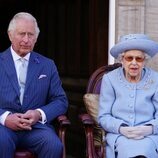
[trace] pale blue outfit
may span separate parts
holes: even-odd
[[[144,68],[143,71],[141,81],[138,83],[129,83],[125,78],[122,66],[104,75],[102,81],[100,96],[98,121],[101,126],[108,132],[106,136],[106,158],[116,158],[115,153],[117,153],[117,158],[127,158],[134,157],[138,155],[143,155],[149,158],[157,158],[158,154],[157,149],[158,151],[158,73],[153,70],[149,68]],[[153,134],[144,138],[139,140],[129,139],[119,133],[119,128],[121,124],[126,124],[129,126],[136,126],[140,125],[153,124]]]

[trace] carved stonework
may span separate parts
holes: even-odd
[[[135,33],[143,33],[147,34],[150,38],[158,42],[158,0],[116,0],[116,21],[115,25],[116,31],[115,37],[116,41],[117,42],[120,37],[121,36],[126,34]],[[157,54],[154,58],[150,59],[150,60],[147,65],[158,71],[158,56]]]

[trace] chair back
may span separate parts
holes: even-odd
[[[109,73],[108,72],[113,70],[121,66],[121,65],[120,63],[116,63],[112,65],[103,66],[99,68],[95,71],[94,72],[90,77],[89,81],[88,82],[87,89],[87,93],[100,94],[100,90],[102,78],[105,73]]]
[[[88,114],[90,115],[94,122],[93,131],[93,139],[94,147],[93,147],[95,151],[92,155],[96,155],[91,157],[94,157],[101,158],[105,157],[104,147],[105,145],[104,138],[103,138],[105,135],[106,134],[104,130],[98,125],[97,120],[98,111],[99,101],[99,97],[101,85],[102,79],[104,74],[108,73],[108,72],[113,70],[121,66],[121,64],[120,63],[116,63],[112,65],[103,66],[99,68],[91,75],[87,85],[87,89],[86,93],[83,97],[84,103]],[[93,150],[92,148],[91,152]],[[90,157],[92,156],[88,156]]]

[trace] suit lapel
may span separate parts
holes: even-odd
[[[27,90],[31,84],[34,79],[35,76],[38,76],[35,74],[39,74],[40,69],[39,66],[40,63],[39,56],[33,52],[31,52],[29,62],[27,76],[26,80],[25,91],[27,91]]]
[[[13,86],[18,95],[20,95],[19,88],[18,80],[17,77],[14,63],[11,53],[10,48],[7,50],[3,53],[2,52],[1,59],[2,59],[1,62],[3,67],[6,72],[7,76],[8,76],[9,80]]]

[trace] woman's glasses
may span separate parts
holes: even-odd
[[[136,62],[143,62],[145,59],[145,57],[141,57],[137,56],[133,57],[135,56],[124,56],[124,59],[129,62],[133,61],[135,59]]]

